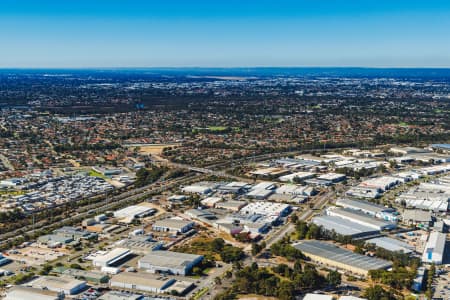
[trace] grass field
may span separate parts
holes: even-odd
[[[171,147],[175,147],[180,145],[178,144],[155,144],[153,145],[145,145],[139,146],[139,152],[145,154],[161,154],[164,148]]]
[[[102,174],[91,169],[89,172],[89,176],[98,177],[98,178],[107,179],[107,177]]]

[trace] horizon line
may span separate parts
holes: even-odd
[[[335,66],[331,65],[327,66],[280,66],[272,65],[270,66],[85,66],[47,67],[43,66],[31,67],[6,67],[0,66],[0,70],[103,70],[117,70],[124,69],[122,70],[131,69],[152,69],[156,70],[171,69],[239,69],[441,69],[450,69],[450,66],[350,66]]]

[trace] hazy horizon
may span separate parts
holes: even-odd
[[[423,1],[354,0],[316,1],[303,1],[281,0],[276,2],[264,0],[254,1],[183,1],[101,0],[57,1],[5,0],[0,2],[0,39],[2,43],[0,50],[0,68],[102,68],[227,67],[356,67],[379,68],[450,68],[450,41],[447,37],[450,26],[450,2],[441,0]]]

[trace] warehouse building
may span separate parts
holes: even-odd
[[[339,199],[336,201],[336,205],[339,206],[350,209],[360,211],[371,216],[379,218],[384,220],[393,222],[397,221],[397,217],[393,208],[384,207],[384,206],[365,201],[361,201],[346,199]]]
[[[154,231],[165,232],[169,232],[184,233],[188,231],[194,227],[195,223],[191,221],[187,221],[180,219],[170,218],[172,219],[157,220],[152,226],[152,230]]]
[[[442,264],[445,250],[446,242],[446,234],[438,232],[431,232],[425,247],[422,257],[422,261],[426,263]]]
[[[226,200],[228,201],[219,202],[215,204],[215,207],[218,208],[227,210],[235,212],[239,211],[240,209],[246,205],[247,205],[247,202],[245,201],[231,200]]]
[[[72,295],[77,294],[84,290],[87,286],[85,281],[65,277],[45,276],[40,276],[26,285],[35,288],[40,289],[44,289],[58,293],[63,293],[67,295]]]
[[[343,270],[359,276],[367,276],[370,270],[386,269],[392,266],[391,262],[382,259],[370,257],[352,252],[353,251],[346,250],[329,243],[313,240],[309,240],[307,241],[303,241],[293,245],[297,249],[303,252],[303,253],[314,261],[332,268],[335,268]]]
[[[23,286],[14,286],[8,291],[4,300],[31,300],[29,299],[38,300],[64,300],[64,293],[59,293],[47,290]]]
[[[62,267],[53,267],[52,272],[60,274],[64,276],[69,277],[80,280],[84,280],[90,283],[97,284],[106,283],[109,281],[109,277],[103,273],[96,271],[92,271],[77,269]]]
[[[178,275],[185,275],[189,274],[193,267],[198,264],[203,260],[203,256],[191,254],[168,251],[161,250],[157,250],[147,254],[138,261],[138,267],[147,271],[151,273],[166,273]]]
[[[116,263],[126,258],[132,254],[132,253],[129,249],[125,248],[116,248],[112,250],[97,256],[93,257],[93,265],[96,267],[108,267],[112,266]]]
[[[240,212],[242,214],[259,214],[269,216],[277,216],[281,217],[286,215],[290,212],[291,206],[287,204],[279,203],[275,203],[263,201],[261,202],[257,202],[251,203],[241,209]]]
[[[284,182],[288,182],[301,181],[312,178],[316,176],[316,174],[311,172],[297,172],[291,174],[282,176],[278,178],[280,181]]]
[[[374,199],[378,198],[382,196],[382,191],[377,188],[371,188],[367,187],[355,186],[346,191],[346,195],[358,198],[370,199]]]
[[[320,216],[312,218],[312,222],[315,224],[323,227],[323,229],[331,232],[333,231],[337,234],[344,236],[349,236],[354,239],[370,236],[377,234],[379,234],[379,230],[375,230],[374,228],[358,224],[349,220],[334,216]]]
[[[303,298],[303,300],[333,300],[333,296],[329,295],[314,293],[307,293]]]
[[[160,241],[154,241],[151,236],[141,235],[131,236],[125,239],[119,241],[114,245],[116,245],[122,248],[130,249],[133,253],[138,254],[147,254],[148,252],[161,249],[164,243]]]
[[[159,275],[144,273],[133,273],[125,272],[113,276],[110,281],[110,287],[112,288],[134,290],[149,292],[154,293],[162,293],[164,292],[177,281],[174,279]]]
[[[410,225],[420,225],[420,227],[424,226],[425,227],[429,227],[432,222],[432,214],[430,211],[426,211],[415,209],[405,209],[402,214],[402,219],[405,224]]]
[[[182,192],[192,194],[198,194],[203,195],[210,194],[213,190],[210,188],[212,187],[201,185],[189,185],[191,186],[186,186],[181,189]]]
[[[156,209],[143,205],[132,205],[114,212],[114,217],[120,220],[120,222],[125,223],[131,223],[134,219],[139,218],[143,218],[152,215],[156,212]]]
[[[336,216],[345,219],[364,226],[370,227],[376,230],[382,231],[383,230],[390,230],[395,228],[396,224],[394,223],[377,219],[361,212],[356,211],[344,208],[329,208],[326,213],[331,216]]]
[[[406,254],[412,253],[415,249],[415,248],[407,243],[392,238],[386,237],[377,237],[379,238],[370,239],[365,242],[368,244],[373,244],[377,247],[379,247],[392,252],[402,252]]]
[[[317,177],[317,179],[326,181],[331,183],[332,184],[340,182],[345,180],[346,179],[346,175],[345,174],[335,173],[327,173]]]

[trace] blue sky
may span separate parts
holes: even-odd
[[[54,0],[0,0],[0,67],[188,67],[287,66],[351,66],[384,67],[450,67],[450,1],[380,0],[314,0],[304,1],[272,0],[226,0],[192,1],[160,0]]]

